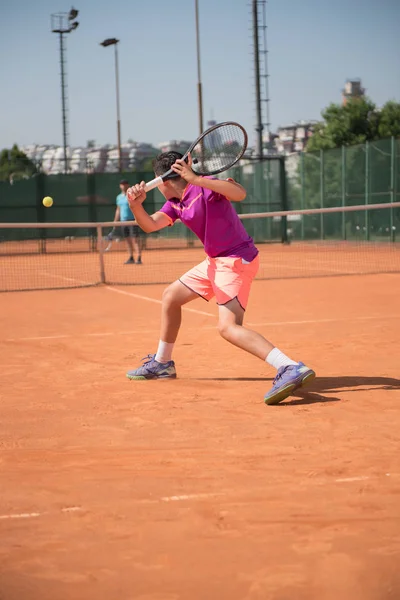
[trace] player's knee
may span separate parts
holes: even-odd
[[[182,304],[179,300],[179,298],[175,288],[173,284],[172,284],[165,289],[162,296],[162,302],[165,307],[169,308],[175,306],[179,306]]]
[[[232,336],[234,324],[224,321],[219,321],[218,324],[218,331],[222,338],[229,340]]]

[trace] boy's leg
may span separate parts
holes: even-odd
[[[154,355],[149,355],[149,360],[140,367],[127,373],[127,377],[134,380],[147,379],[157,379],[176,378],[175,364],[171,359],[174,345],[177,338],[181,323],[182,315],[182,306],[198,297],[198,294],[187,287],[179,281],[176,281],[164,291],[162,300],[161,325],[160,338],[157,353]]]
[[[148,360],[141,368],[126,373],[129,379],[151,379],[172,378],[176,377],[175,363],[171,360],[174,345],[180,328],[182,315],[182,306],[199,297],[208,300],[212,298],[214,294],[207,272],[207,259],[182,276],[180,280],[173,282],[164,292],[162,300],[161,329],[158,349],[156,355],[149,355]]]
[[[268,355],[274,347],[271,343],[258,333],[252,330],[243,327],[244,310],[236,298],[235,298],[223,305],[219,305],[219,310],[218,331],[222,337],[234,345],[252,354],[265,361]]]
[[[253,330],[243,327],[244,310],[236,298],[219,307],[219,315],[218,328],[222,337],[234,345],[245,350],[276,368],[278,372],[272,388],[265,396],[265,403],[270,404],[277,404],[292,394],[294,390],[311,381],[315,376],[315,372],[303,364],[292,360],[261,335]]]
[[[166,288],[163,294],[162,300],[161,319],[161,325],[159,349],[156,356],[156,360],[160,362],[166,362],[171,360],[172,348],[176,341],[181,324],[182,316],[182,306],[195,299],[198,298],[198,294],[191,290],[178,280]],[[160,347],[166,344],[166,348]]]

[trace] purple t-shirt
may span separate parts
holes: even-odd
[[[201,240],[207,255],[213,258],[218,257],[239,257],[250,262],[257,256],[258,251],[254,244],[253,239],[249,236],[231,203],[226,197],[211,190],[199,186],[188,184],[181,200],[177,199],[168,200],[160,210],[168,216],[173,224],[178,218]]]

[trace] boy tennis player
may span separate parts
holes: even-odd
[[[159,155],[153,163],[156,176],[166,173],[171,167],[176,174],[176,178],[163,182],[158,188],[167,200],[162,209],[151,216],[142,208],[146,195],[143,182],[132,187],[127,191],[128,201],[137,223],[145,232],[150,233],[172,225],[178,218],[194,232],[204,245],[207,258],[173,283],[164,291],[162,303],[161,333],[157,353],[149,356],[141,367],[126,374],[130,380],[176,378],[175,364],[172,360],[172,354],[181,323],[181,307],[199,296],[209,301],[214,295],[219,308],[218,327],[220,335],[229,342],[265,361],[277,370],[272,388],[265,396],[266,404],[276,404],[283,400],[315,377],[315,372],[302,363],[292,360],[258,333],[242,326],[252,282],[258,270],[259,264],[258,251],[239,218],[231,203],[243,201],[247,194],[244,188],[231,179],[221,180],[197,176],[191,169],[192,160],[189,154],[187,164],[182,158],[182,154],[175,152],[167,152]]]

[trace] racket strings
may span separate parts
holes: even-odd
[[[216,128],[204,136],[192,151],[193,167],[194,171],[204,175],[210,174],[228,169],[232,165],[240,158],[243,153],[247,143],[246,135],[243,129],[238,125],[229,123]]]

